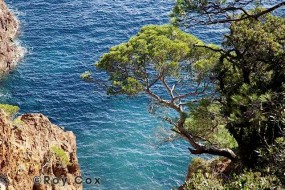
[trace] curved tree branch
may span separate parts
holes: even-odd
[[[181,111],[180,114],[180,118],[178,122],[176,123],[170,119],[166,119],[170,124],[175,126],[177,128],[172,130],[177,133],[189,142],[189,144],[194,148],[188,148],[191,153],[194,154],[209,154],[219,156],[223,156],[228,158],[232,160],[234,160],[236,159],[236,155],[231,149],[221,148],[220,148],[213,146],[208,147],[200,144],[197,142],[196,141],[194,137],[190,132],[186,130],[184,126],[186,119],[186,115],[185,113]]]
[[[179,16],[185,17],[184,12],[185,12],[191,15],[185,20],[194,21],[192,24],[200,24],[205,25],[218,24],[236,22],[251,18],[256,19],[268,13],[272,12],[281,7],[285,6],[285,1],[281,1],[281,2],[275,5],[257,13],[251,13],[245,8],[254,4],[254,0],[232,1],[228,1],[225,3],[221,3],[218,1],[210,0],[205,3],[201,3],[201,1],[197,0],[185,0],[178,3],[176,7],[182,7],[183,14],[177,13],[173,15],[179,15],[178,18],[181,21],[185,19],[185,18],[180,19]],[[236,15],[240,15],[241,12],[244,15],[241,17],[236,17]],[[194,11],[197,14],[192,15]]]
[[[245,20],[251,18],[257,19],[262,16],[271,12],[283,6],[285,6],[285,1],[283,2],[282,2],[274,6],[267,9],[256,14],[251,14],[247,13],[246,12],[244,16],[239,18],[227,19],[212,21],[211,21],[207,24],[211,24],[226,23],[240,21]],[[236,10],[240,10],[242,9],[237,9],[236,7]],[[243,12],[245,12],[244,9]]]

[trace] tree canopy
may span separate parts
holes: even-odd
[[[211,71],[219,59],[219,54],[216,52],[204,47],[205,45],[202,41],[191,35],[186,33],[171,25],[165,25],[163,26],[147,26],[142,28],[140,32],[126,43],[111,48],[109,52],[103,55],[97,64],[97,67],[108,72],[110,77],[110,83],[108,92],[111,94],[118,94],[135,95],[141,92],[145,93],[155,100],[159,104],[165,107],[175,110],[179,116],[179,119],[168,117],[163,118],[175,127],[172,129],[186,139],[194,149],[190,148],[190,151],[194,154],[210,153],[216,155],[223,155],[232,159],[236,156],[230,149],[221,149],[216,146],[206,146],[196,141],[203,139],[204,134],[196,134],[194,137],[189,127],[185,124],[188,113],[185,109],[192,103],[196,103],[203,100],[215,92],[211,83]],[[221,131],[226,129],[219,124],[218,125],[209,127],[214,128],[213,132]],[[218,49],[218,47],[213,45],[207,45],[213,49]],[[209,145],[220,144],[216,142]]]
[[[178,89],[170,89],[167,83],[177,84],[173,87],[186,83],[185,79],[199,82],[205,75],[206,71],[213,67],[212,61],[207,62],[206,60],[213,59],[218,59],[215,53],[204,48],[198,48],[199,45],[204,45],[203,42],[192,35],[186,33],[170,25],[158,26],[144,26],[138,34],[130,39],[127,43],[123,43],[117,46],[112,47],[109,52],[103,55],[98,63],[96,64],[97,68],[103,69],[110,74],[110,80],[112,83],[109,89],[109,93],[114,94],[121,94],[134,95],[142,91],[151,92],[151,88],[159,88],[159,83],[167,89],[170,96],[174,101],[179,100],[179,96],[182,96],[182,92],[178,92]],[[196,86],[198,85],[193,83],[192,86]]]

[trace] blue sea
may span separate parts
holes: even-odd
[[[188,144],[181,140],[167,143],[160,143],[162,136],[167,135],[168,127],[158,118],[148,112],[149,98],[142,96],[132,98],[120,96],[112,97],[106,95],[101,84],[84,83],[80,78],[80,74],[87,70],[93,71],[96,79],[105,79],[106,75],[98,71],[92,66],[95,61],[112,46],[127,41],[129,37],[137,33],[142,26],[148,24],[165,24],[169,22],[169,13],[174,3],[170,0],[142,0],[136,1],[125,0],[6,0],[10,7],[15,11],[21,22],[21,33],[19,37],[21,43],[27,50],[27,54],[16,70],[5,77],[0,83],[0,102],[18,105],[21,109],[20,113],[42,113],[49,117],[52,122],[74,132],[77,136],[78,154],[79,161],[83,175],[87,177],[101,177],[101,186],[84,185],[84,189],[115,189],[150,189],[160,190],[175,188],[182,184],[187,173],[187,169],[192,157],[187,149]],[[200,28],[192,31],[205,41],[214,43],[222,38],[221,33],[224,29],[210,28],[206,29]]]

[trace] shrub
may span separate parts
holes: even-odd
[[[261,176],[263,175],[259,172],[245,172],[239,175],[234,174],[230,180],[226,181],[220,178],[209,173],[203,173],[200,171],[192,175],[191,179],[189,179],[186,183],[184,190],[274,190],[280,190],[284,189],[281,184],[277,177],[273,175]]]
[[[63,149],[59,147],[54,146],[50,148],[52,149],[51,150],[54,155],[55,153],[55,155],[59,160],[60,164],[65,167],[70,164],[69,159],[67,154]]]
[[[14,119],[12,123],[13,123],[13,126],[22,126],[26,124],[22,121],[20,117],[17,117],[19,118]]]
[[[225,163],[224,166],[228,160],[220,157],[214,159],[210,160],[206,160],[202,158],[194,158],[191,163],[188,173],[188,180],[185,185],[185,190],[218,190],[223,189],[222,179],[218,176],[222,174],[221,173],[218,166],[224,163]]]
[[[214,177],[212,174],[208,173],[203,173],[200,171],[198,171],[198,172],[192,175],[191,179],[186,182],[186,187],[183,189],[188,190],[222,190],[224,189],[222,184],[221,181]]]
[[[281,184],[277,177],[273,175],[261,176],[263,175],[259,172],[245,172],[245,173],[238,175],[236,175],[233,179],[231,183],[227,184],[225,189],[228,190],[232,189],[237,190],[258,190],[256,189],[265,190],[279,190],[283,189],[281,186]]]
[[[3,111],[11,117],[15,115],[20,109],[18,106],[15,106],[7,104],[0,104],[0,109],[5,110]]]
[[[236,167],[230,167],[230,174],[225,174],[225,172],[219,170],[219,166],[229,164],[225,159],[220,158],[216,158],[212,160],[205,160],[201,158],[196,158],[192,160],[191,165],[189,169],[188,179],[185,184],[184,190],[272,190],[278,190],[285,189],[281,183],[281,179],[271,173],[253,171],[243,170],[241,169],[239,173]]]

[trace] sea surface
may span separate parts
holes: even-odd
[[[80,74],[87,70],[93,71],[99,80],[108,77],[98,71],[91,65],[112,46],[127,41],[129,37],[137,33],[141,26],[148,24],[164,24],[169,22],[169,13],[174,3],[170,0],[65,0],[6,0],[8,4],[17,14],[21,22],[21,33],[19,37],[22,44],[28,52],[18,68],[0,82],[0,102],[18,105],[21,109],[20,113],[42,113],[49,117],[52,122],[74,132],[77,136],[78,156],[82,172],[85,177],[101,177],[101,186],[84,185],[84,189],[106,189],[110,190],[123,189],[150,189],[160,190],[176,188],[183,183],[187,172],[187,168],[192,158],[187,149],[188,145],[183,140],[167,143],[160,143],[161,137],[167,135],[167,126],[158,118],[148,112],[149,100],[145,97],[141,96],[134,98],[120,96],[116,97],[110,97],[105,94],[102,85],[85,83],[80,78]],[[205,41],[214,43],[221,39],[221,29],[213,28],[204,29],[200,28],[193,32]]]

